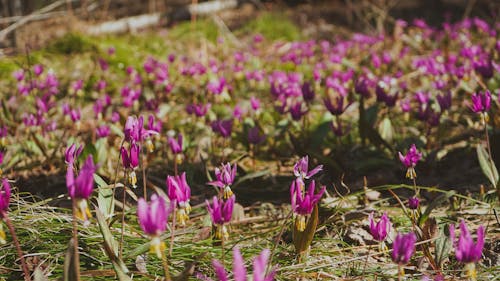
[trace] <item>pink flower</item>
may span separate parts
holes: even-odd
[[[168,217],[171,211],[171,207],[167,207],[165,200],[161,197],[153,193],[149,205],[143,197],[138,200],[137,211],[138,220],[142,230],[148,235],[152,238],[150,251],[156,253],[159,258],[161,258],[161,255],[165,248],[164,242],[161,241],[160,236],[165,230],[167,225]]]
[[[400,265],[404,265],[408,263],[412,255],[414,254],[415,250],[416,234],[412,233],[404,234],[398,233],[393,243],[393,250],[391,256],[394,262]]]
[[[225,203],[223,199],[219,199],[214,195],[212,206],[207,199],[206,201],[207,209],[211,217],[213,225],[216,225],[216,232],[215,237],[218,239],[228,239],[229,235],[225,226],[225,224],[231,221],[233,209],[235,201],[235,196],[231,196]]]
[[[485,231],[483,226],[480,226],[477,231],[477,239],[475,244],[464,220],[461,220],[460,225],[460,235],[457,242],[455,239],[455,226],[450,224],[450,240],[454,241],[455,247],[455,253],[457,260],[463,263],[474,263],[480,260],[482,256],[482,252],[484,245]]]
[[[322,170],[323,166],[324,165],[319,165],[310,171],[309,172],[308,163],[308,156],[306,155],[306,156],[301,158],[294,166],[294,175],[298,178],[302,179],[303,180],[311,178],[313,176]]]
[[[253,281],[270,281],[274,280],[275,268],[274,268],[266,275],[267,264],[269,260],[270,256],[270,252],[268,249],[264,249],[259,256],[255,257],[253,261]],[[242,256],[238,247],[234,247],[233,252],[233,273],[235,281],[247,281],[247,273],[244,261]],[[219,281],[229,281],[229,276],[224,267],[218,260],[213,260],[212,264],[215,270],[216,275]]]
[[[407,169],[406,177],[412,179],[416,177],[415,167],[417,163],[422,157],[422,153],[419,152],[416,147],[413,143],[405,156],[400,151],[399,154],[399,158],[402,163]]]
[[[190,203],[191,191],[190,187],[187,182],[186,177],[186,173],[184,172],[179,176],[167,176],[166,185],[167,183],[167,194],[169,198],[173,203],[178,205],[179,209],[177,213],[177,219],[183,226],[185,223],[189,218],[189,214],[191,209]]]
[[[223,189],[223,195],[224,199],[231,197],[233,193],[230,187],[233,183],[237,172],[237,166],[236,162],[232,167],[230,163],[222,164],[220,168],[219,167],[215,168],[215,172],[216,180],[207,183],[210,185],[215,186]]]
[[[10,204],[11,187],[7,179],[3,178],[1,182],[0,189],[0,218],[3,218],[4,214],[8,212],[9,202]]]
[[[75,200],[77,207],[76,216],[84,221],[84,224],[89,224],[88,219],[92,216],[88,207],[87,199],[89,198],[93,191],[94,187],[94,181],[93,177],[96,170],[93,160],[92,155],[89,155],[79,172],[79,174],[75,180],[74,169],[72,165],[67,166],[66,182],[69,194],[69,196]]]
[[[305,185],[301,179],[297,177],[292,183],[290,188],[291,200],[292,209],[296,216],[296,227],[298,231],[304,231],[306,224],[306,217],[312,213],[314,206],[318,203],[327,188],[323,185],[318,194],[314,194],[315,190],[315,181],[313,180],[309,185],[307,192],[305,192]]]
[[[391,226],[391,223],[386,213],[383,214],[380,220],[376,223],[375,222],[373,218],[373,212],[369,215],[370,227],[370,234],[372,235],[373,239],[377,241],[381,241],[385,240],[387,236]]]

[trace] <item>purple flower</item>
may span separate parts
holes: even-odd
[[[168,207],[164,199],[156,194],[152,194],[150,203],[148,204],[144,198],[140,198],[138,201],[137,210],[137,214],[139,223],[143,231],[152,238],[151,244],[150,248],[151,252],[155,252],[160,259],[163,250],[164,252],[165,248],[164,242],[161,241],[160,236],[165,230],[167,225],[168,217],[172,209]]]
[[[304,108],[303,104],[301,101],[297,101],[291,105],[290,106],[289,111],[293,120],[296,121],[297,121],[301,120],[302,116],[306,114],[309,111],[305,108]]]
[[[296,216],[296,229],[301,232],[305,230],[306,224],[306,217],[312,213],[314,206],[318,203],[326,189],[323,185],[321,189],[318,194],[314,194],[315,190],[315,181],[313,180],[309,185],[307,192],[305,192],[305,184],[299,177],[292,182],[290,189],[292,210]]]
[[[260,130],[258,126],[254,126],[248,130],[247,138],[249,143],[255,145],[259,144],[265,141],[266,137],[265,135],[260,133]]]
[[[184,172],[179,176],[168,176],[166,181],[167,185],[167,194],[169,198],[174,204],[178,204],[179,208],[177,212],[177,219],[183,226],[185,223],[189,218],[188,214],[189,214],[191,209],[190,204],[191,191],[190,187],[187,183],[186,177],[186,173]]]
[[[80,109],[74,109],[69,112],[70,117],[73,122],[76,122],[80,121],[81,117],[81,113]]]
[[[181,154],[183,150],[183,137],[181,133],[180,133],[177,135],[177,139],[176,139],[172,137],[168,137],[168,143],[171,150],[172,154]]]
[[[81,146],[81,145],[77,148],[75,144],[71,144],[70,146],[66,148],[65,155],[65,162],[70,166],[72,166],[76,158],[80,155],[83,150],[83,146]]]
[[[257,111],[261,106],[260,100],[257,98],[253,96],[250,98],[250,102],[251,108],[255,111]]]
[[[274,268],[266,275],[267,264],[269,260],[270,255],[270,251],[268,249],[264,249],[259,256],[255,257],[253,261],[253,281],[274,281],[275,270]],[[247,281],[247,272],[245,268],[245,264],[242,256],[238,247],[236,246],[233,250],[233,273],[235,281]],[[213,260],[212,264],[215,270],[216,275],[219,281],[229,281],[229,276],[221,262],[217,260]]]
[[[374,240],[378,241],[382,241],[386,239],[387,236],[391,226],[391,223],[386,213],[383,214],[380,220],[376,223],[375,222],[373,218],[373,211],[369,216],[370,226],[369,230]]]
[[[331,97],[327,97],[323,99],[325,106],[329,112],[333,115],[338,116],[342,114],[350,105],[350,103],[349,103],[344,106],[344,103],[345,97],[341,95],[339,95],[334,98],[334,102],[332,103]]]
[[[110,135],[110,130],[109,126],[105,125],[101,125],[96,129],[96,133],[99,138],[104,138]]]
[[[93,160],[92,155],[89,155],[85,162],[80,170],[78,177],[75,180],[74,173],[74,167],[71,165],[67,167],[66,182],[69,194],[69,196],[75,200],[77,205],[76,216],[84,221],[84,224],[89,224],[88,219],[92,216],[88,207],[87,199],[89,198],[93,191],[94,187],[94,180],[93,176],[96,170]]]
[[[213,131],[220,134],[222,137],[227,138],[231,136],[232,128],[233,124],[233,120],[229,119],[225,120],[217,120],[212,122],[211,125]]]
[[[134,116],[129,116],[127,119],[124,129],[125,140],[131,142],[138,142],[146,140],[151,136],[154,135],[158,135],[158,132],[154,130],[148,129],[150,130],[145,130],[144,127],[144,119],[141,115],[138,119]]]
[[[6,214],[7,213],[10,201],[11,190],[11,186],[6,178],[3,178],[1,182],[0,189],[0,218],[3,218],[4,214]]]
[[[410,209],[415,210],[419,207],[419,201],[418,197],[412,197],[408,199],[408,204]]]
[[[452,100],[452,96],[451,91],[447,91],[442,95],[437,95],[436,98],[440,107],[441,111],[448,110],[450,107],[451,109]]]
[[[228,239],[229,235],[225,226],[226,223],[230,222],[232,215],[234,205],[235,201],[235,196],[230,197],[225,201],[214,196],[212,206],[207,199],[206,201],[207,209],[211,217],[213,224],[217,227],[215,237],[218,239]]]
[[[393,250],[391,256],[394,262],[400,265],[404,265],[408,263],[415,251],[415,244],[417,237],[412,231],[411,233],[405,234],[398,233],[393,243]]]
[[[216,180],[207,183],[210,185],[215,186],[223,189],[223,194],[224,200],[234,195],[230,187],[233,183],[237,172],[237,164],[235,163],[232,167],[229,162],[225,164],[221,164],[220,169],[219,167],[215,168],[215,172]]]
[[[129,149],[129,153],[122,145],[121,150],[121,154],[123,167],[127,170],[128,176],[128,180],[134,189],[135,188],[137,187],[137,177],[135,171],[139,164],[139,157],[140,149],[138,144],[136,143],[132,143]]]
[[[482,251],[484,246],[485,232],[484,227],[480,226],[477,231],[477,239],[475,244],[473,240],[470,233],[464,220],[461,220],[460,225],[460,235],[457,242],[455,239],[455,226],[450,224],[450,240],[454,241],[455,247],[455,255],[458,261],[465,263],[474,263],[480,260],[482,256]]]
[[[399,154],[399,158],[402,163],[407,169],[406,177],[412,179],[416,177],[415,167],[417,163],[421,159],[422,155],[417,149],[415,144],[412,144],[406,155],[403,155],[400,151]]]
[[[39,64],[37,64],[33,66],[33,71],[36,76],[38,76],[42,74],[44,70],[44,69],[43,65]]]
[[[491,95],[490,91],[486,90],[487,91],[475,93],[471,96],[472,102],[471,110],[476,113],[483,112],[483,113],[489,111],[491,104]]]
[[[305,102],[306,101],[307,103],[313,101],[315,97],[315,93],[310,83],[308,82],[304,82],[301,89],[302,91],[302,96]]]
[[[308,163],[308,157],[307,155],[298,160],[294,166],[294,173],[295,177],[299,178],[303,181],[310,178],[322,170],[323,166],[324,165],[319,165],[310,171],[309,172]]]

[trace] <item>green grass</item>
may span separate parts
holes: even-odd
[[[285,15],[277,13],[263,13],[255,19],[246,24],[238,31],[235,33],[245,33],[254,34],[259,33],[263,35],[266,39],[271,40],[285,40],[290,41],[299,40],[301,37],[301,33],[299,28],[289,19]]]

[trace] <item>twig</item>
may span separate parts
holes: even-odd
[[[15,230],[11,221],[7,213],[8,212],[2,212],[1,214],[8,228],[11,235],[19,257],[21,264],[22,269],[24,273],[24,280],[28,281],[32,280],[30,278],[30,274],[26,263],[24,257],[19,241],[15,232]]]
[[[76,281],[80,281],[80,264],[78,248],[78,236],[77,219],[76,214],[77,210],[76,201],[73,197],[72,202],[72,214],[73,218],[72,220],[73,230],[74,254],[73,259],[74,257],[74,262]]]

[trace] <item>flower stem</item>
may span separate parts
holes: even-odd
[[[484,126],[485,135],[487,148],[488,153],[489,157],[490,167],[492,171],[495,167],[495,165],[493,161],[490,143],[488,131],[487,126],[487,120],[486,113],[482,114],[482,115]],[[498,199],[500,200],[500,189],[497,185],[497,183],[493,183],[493,185],[497,190]]]
[[[72,209],[73,217],[72,221],[73,227],[73,233],[74,251],[74,255],[73,257],[74,261],[76,281],[80,281],[80,264],[78,248],[78,238],[77,217],[76,218],[77,209],[76,201],[73,197],[72,202]]]
[[[169,257],[172,257],[173,248],[174,244],[175,230],[176,225],[177,209],[175,205],[174,206],[173,217],[172,222],[171,237],[169,247]]]
[[[370,251],[371,249],[372,248],[368,247],[368,250],[364,264],[362,274],[362,276],[365,276],[365,273],[368,261],[370,255]]]
[[[225,265],[225,252],[224,247],[225,249],[224,244],[224,234],[222,234],[221,237],[221,262],[224,267]]]
[[[126,191],[126,187],[125,185],[123,186],[122,203],[121,224],[120,244],[119,247],[119,259],[122,259],[123,248],[124,240],[125,221],[125,211]]]
[[[142,151],[142,162],[141,169],[142,167],[143,185],[143,197],[146,198],[147,198],[147,188],[146,183],[147,185],[146,176],[146,170],[147,152]]]
[[[162,264],[164,272],[165,280],[170,281],[171,279],[169,271],[168,260],[166,256],[165,251],[162,250],[161,252],[163,253],[161,255],[162,259]]]
[[[293,210],[291,210],[287,215],[284,220],[279,233],[274,244],[273,245],[272,249],[271,249],[269,261],[267,265],[266,272],[267,273],[270,268],[271,265],[273,260],[274,253],[279,242],[284,232],[284,230],[287,224],[287,222],[291,217],[293,213]]]
[[[22,250],[13,225],[9,217],[8,216],[7,212],[2,212],[2,216],[8,228],[11,235],[19,257],[21,264],[22,269],[24,273],[24,280],[26,281],[30,281],[30,274],[28,268],[26,264]]]
[[[400,264],[398,264],[398,281],[402,281],[403,273],[402,269]]]

